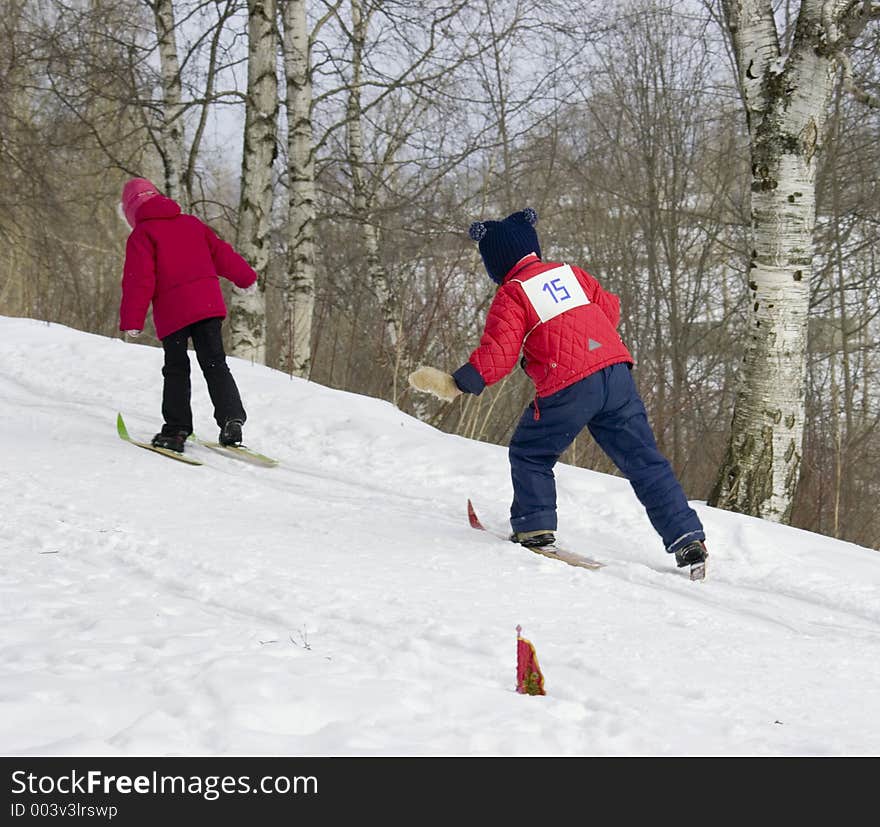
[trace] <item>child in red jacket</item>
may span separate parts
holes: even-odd
[[[227,366],[220,326],[227,313],[218,277],[223,276],[242,289],[251,288],[257,282],[257,274],[238,253],[195,216],[182,213],[178,203],[160,194],[150,180],[139,178],[127,181],[123,189],[120,206],[132,230],[126,245],[119,329],[135,337],[142,331],[148,309],[152,302],[154,327],[164,349],[162,414],[164,419],[162,430],[151,440],[153,445],[183,453],[186,438],[192,433],[190,362],[186,351],[191,338],[213,403],[215,420],[220,428],[219,441],[225,445],[240,445],[246,416],[237,386]]]
[[[554,465],[585,426],[629,481],[668,551],[674,554],[679,567],[701,562],[707,557],[702,524],[689,503],[667,459],[658,451],[643,403],[631,377],[632,357],[616,330],[619,320],[619,300],[583,269],[570,265],[543,261],[535,226],[537,214],[529,207],[500,221],[474,222],[468,233],[478,245],[489,276],[500,286],[490,308],[480,344],[453,375],[425,366],[409,376],[412,386],[450,401],[463,392],[477,394],[512,371],[519,360],[536,387],[536,396],[522,416],[508,446],[514,497],[511,509],[512,540],[528,546],[552,546],[557,523]]]

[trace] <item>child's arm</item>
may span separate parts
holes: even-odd
[[[206,226],[205,231],[213,262],[219,275],[228,279],[241,289],[246,289],[257,281],[258,275],[242,256],[236,252],[232,246],[218,237],[211,229]]]
[[[122,294],[120,308],[120,322],[119,329],[123,331],[143,330],[146,317],[155,290],[156,278],[154,253],[151,242],[145,234],[134,230],[127,240],[122,282]]]
[[[616,329],[620,319],[620,304],[618,296],[603,289],[597,280],[583,269],[574,267],[573,269],[585,290],[587,297],[601,309]]]
[[[527,315],[525,308],[516,299],[511,291],[502,287],[496,294],[490,307],[480,344],[472,353],[467,363],[457,370],[453,375],[457,385],[468,393],[480,394],[485,386],[493,384],[508,375],[517,364],[526,333]]]

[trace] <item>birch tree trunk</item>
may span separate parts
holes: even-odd
[[[165,176],[164,194],[180,203],[183,210],[189,211],[190,201],[185,179],[186,159],[181,76],[176,37],[176,29],[173,0],[152,0],[148,4],[154,15],[157,36],[163,97],[160,134],[160,148]]]
[[[272,182],[273,165],[277,155],[278,80],[276,71],[277,37],[275,0],[248,0],[248,74],[237,242],[237,249],[259,274],[258,290],[248,294],[233,287],[230,312],[231,354],[262,364],[266,363],[266,328],[265,275],[270,256],[270,232],[273,195]]]
[[[396,405],[399,393],[398,375],[408,362],[402,337],[402,318],[400,304],[381,260],[379,232],[373,217],[373,199],[370,195],[367,183],[362,121],[363,114],[361,90],[363,64],[369,18],[364,12],[362,0],[351,0],[352,30],[352,75],[347,107],[348,158],[351,171],[355,219],[360,229],[368,282],[377,299],[382,313],[385,336],[394,357],[393,400]]]
[[[306,14],[306,0],[282,0],[284,37],[283,44],[287,92],[289,203],[287,228],[288,238],[288,261],[284,287],[285,317],[282,335],[280,360],[282,367],[292,375],[308,378],[311,370],[311,345],[315,287],[315,213],[316,207],[314,153],[311,113],[312,109],[311,54],[310,34]]]
[[[749,133],[752,171],[749,333],[735,406],[729,444],[709,504],[779,522],[789,522],[799,476],[805,413],[805,383],[809,303],[813,261],[816,166],[823,147],[825,120],[837,68],[837,53],[832,43],[833,15],[840,16],[842,3],[802,2],[789,53],[782,55],[770,0],[722,0],[733,45]]]

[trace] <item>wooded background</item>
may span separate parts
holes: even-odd
[[[412,394],[405,377],[419,363],[454,371],[476,346],[494,288],[466,231],[471,222],[534,207],[545,258],[580,264],[622,299],[621,333],[636,360],[635,375],[658,440],[692,499],[707,500],[723,463],[750,321],[750,141],[729,33],[730,3],[637,1],[622,3],[490,0],[0,0],[0,314],[43,319],[110,336],[118,334],[121,267],[128,228],[116,212],[121,186],[128,177],[146,176],[242,250],[261,275],[256,304],[226,288],[232,313],[226,327],[229,351],[332,387],[383,398],[449,432],[504,445],[534,389],[520,370],[481,395],[446,404]],[[805,430],[791,524],[880,549],[880,370],[876,241],[880,231],[877,30],[867,27],[852,38],[828,103],[818,167],[806,372]],[[615,470],[585,431],[562,461],[610,473]],[[799,3],[773,5],[783,49],[798,36]]]

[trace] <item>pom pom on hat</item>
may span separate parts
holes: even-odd
[[[531,207],[526,207],[522,212],[524,219],[532,226],[536,225],[538,218],[537,212]]]
[[[476,242],[480,242],[486,234],[487,228],[483,222],[473,222],[470,226],[468,233],[471,239]]]

